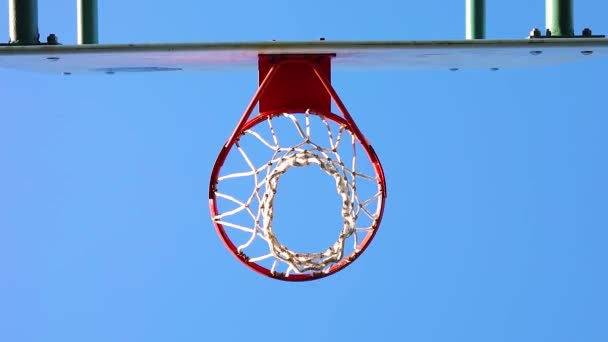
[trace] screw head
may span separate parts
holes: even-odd
[[[530,37],[538,38],[541,37],[541,31],[537,28],[533,28],[530,32]]]
[[[50,45],[57,45],[58,43],[58,37],[54,34],[49,34],[47,37],[47,44]]]
[[[529,52],[530,54],[535,56],[543,54],[542,53],[542,51],[540,50],[533,50]]]
[[[591,29],[587,28],[585,28],[584,30],[583,28],[582,35],[584,37],[590,37],[592,36],[592,32]]]
[[[580,52],[582,53],[580,54],[587,55],[592,55],[593,53],[593,51],[591,50],[585,50]]]

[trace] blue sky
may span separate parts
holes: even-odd
[[[0,341],[201,341],[246,339],[252,341],[400,340],[431,341],[604,341],[608,340],[608,280],[605,264],[608,259],[608,186],[606,92],[606,58],[585,63],[530,69],[475,71],[335,70],[332,82],[383,163],[389,187],[383,224],[371,246],[351,267],[323,280],[297,284],[276,281],[256,274],[236,261],[217,238],[207,208],[208,177],[217,155],[256,88],[257,70],[218,70],[201,73],[161,73],[150,75],[81,76],[65,77],[0,69],[0,283]],[[100,1],[100,41],[105,43],[281,40],[458,39],[464,37],[464,1],[295,2],[270,0],[263,3],[244,1],[208,2],[191,1],[151,4],[147,1]],[[544,1],[488,1],[488,38],[521,38],[533,27],[544,27]],[[309,229],[332,219],[334,188],[313,188],[294,182],[301,194],[286,198],[285,216],[300,220],[302,210],[319,214],[305,218]],[[40,34],[56,33],[63,44],[75,42],[75,3],[71,1],[39,1]],[[575,30],[591,27],[595,33],[608,33],[606,2],[596,0],[575,2]],[[6,18],[6,7],[1,7],[0,18]]]

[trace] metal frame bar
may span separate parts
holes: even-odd
[[[573,0],[546,0],[546,15],[545,19],[546,21],[547,35],[554,37],[574,37],[573,18]]]
[[[97,0],[77,0],[77,44],[98,44],[98,23],[97,4]]]
[[[466,0],[466,39],[485,39],[485,0]]]
[[[9,0],[9,43],[16,45],[35,45],[39,44],[38,17],[37,0]]]

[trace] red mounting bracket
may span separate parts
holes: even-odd
[[[331,113],[331,107],[332,99],[340,112],[350,125],[353,132],[364,145],[369,145],[365,137],[360,131],[348,111],[331,84],[331,60],[336,54],[260,54],[258,59],[259,71],[259,86],[251,101],[242,116],[233,133],[224,147],[226,148],[236,141],[248,121],[251,114],[256,106],[259,105],[259,112],[262,116],[285,112],[292,113],[311,111],[317,113]]]
[[[261,95],[259,101],[259,111],[264,112],[278,110],[288,112],[305,108],[315,112],[326,113],[331,111],[331,97],[316,73],[320,73],[327,82],[331,82],[331,59],[336,55],[330,54],[296,55],[267,55],[261,54],[258,61],[260,86],[274,67],[278,68],[273,76],[272,81]]]

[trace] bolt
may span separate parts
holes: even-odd
[[[57,57],[47,57],[46,59],[50,61],[57,61],[61,58]]]
[[[547,38],[552,37],[552,33],[550,29],[546,29],[546,36]]]
[[[584,55],[589,55],[593,54],[593,51],[591,50],[585,50],[580,52]]]
[[[497,67],[493,67],[489,69],[492,71],[497,71],[500,69]]]
[[[539,38],[541,37],[541,31],[537,28],[533,28],[530,33],[530,37]]]
[[[592,32],[591,29],[587,28],[585,28],[584,30],[583,28],[582,35],[584,37],[590,37],[592,36]]]
[[[58,37],[54,34],[49,34],[47,37],[47,44],[50,45],[57,45],[58,43]]]
[[[457,71],[460,69],[458,68],[449,68],[450,71]]]
[[[326,38],[322,37],[321,36],[320,41],[325,41],[325,39]]]
[[[70,75],[71,75],[71,72],[63,72],[63,75],[67,75],[65,76]]]
[[[531,53],[529,54],[536,56],[542,54],[542,51],[538,50],[534,50],[529,52]]]

